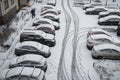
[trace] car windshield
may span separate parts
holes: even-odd
[[[120,53],[119,51],[112,49],[104,49],[99,51],[110,53]]]
[[[32,50],[33,51],[34,50],[38,51],[37,50],[35,47],[29,46],[23,46],[20,48],[28,50]]]

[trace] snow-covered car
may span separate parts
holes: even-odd
[[[102,6],[102,4],[100,3],[90,3],[92,4],[87,4],[83,6],[83,10],[85,10],[89,8],[92,8],[96,6]]]
[[[106,59],[104,58],[111,59],[120,59],[120,47],[113,44],[102,44],[94,46],[91,53],[92,53],[92,57],[95,59]]]
[[[20,67],[22,66],[27,67],[32,67],[39,68],[45,72],[46,72],[47,68],[47,63],[45,58],[39,55],[33,54],[29,54],[30,51],[26,52],[29,53],[21,56],[19,56],[14,58],[10,60],[9,67],[9,68]],[[23,48],[18,49],[20,50],[21,49],[20,55],[21,53],[25,53],[23,50]]]
[[[42,14],[40,14],[41,16],[49,13],[56,15],[59,15],[59,12],[54,9],[50,9],[46,10],[40,13]]]
[[[59,23],[46,18],[36,18],[33,23],[33,26],[37,26],[43,24],[50,24],[54,26],[55,30],[61,29],[60,28],[60,24]]]
[[[32,30],[30,29],[35,30],[41,30],[45,32],[46,33],[52,34],[55,35],[55,29],[53,25],[49,24],[41,24],[41,25],[30,27],[25,29],[29,29]]]
[[[87,48],[90,50],[92,50],[93,46],[96,45],[102,44],[105,43],[112,43],[117,45],[120,46],[120,40],[114,37],[103,34],[94,34],[96,35],[92,35],[87,38]]]
[[[92,29],[91,28],[88,32],[87,37],[92,36],[90,35],[101,34],[105,34],[109,36],[110,36],[110,33],[102,29],[96,28]]]
[[[55,36],[51,34],[46,33],[40,30],[33,30],[27,29],[29,30],[25,29],[20,35],[20,42],[27,41],[36,41],[48,46],[51,47],[55,46],[56,42],[55,40]]]
[[[45,76],[44,71],[40,70],[42,69],[37,68],[33,67],[35,68],[30,67],[26,67],[22,66],[24,67],[17,67],[9,69],[4,69],[0,70],[0,80],[21,80],[19,79],[24,80],[35,80],[33,79],[38,80],[45,80]]]
[[[56,5],[56,0],[48,0],[47,5],[57,6]]]
[[[61,11],[61,10],[56,8],[55,6],[51,5],[43,5],[41,9],[41,12],[46,11],[44,10],[52,9],[56,10],[60,15]]]
[[[89,8],[85,10],[85,12],[86,14],[97,15],[101,12],[108,11],[108,9],[102,6],[97,6],[93,8]]]
[[[46,58],[50,56],[51,55],[50,48],[47,46],[37,42],[33,41],[23,41],[25,42],[17,43],[17,45],[15,47],[15,53],[18,57],[19,56],[27,54],[36,54],[44,56]]]
[[[55,22],[59,22],[57,23],[61,22],[58,20],[60,19],[58,15],[53,15],[55,14],[47,13],[49,14],[45,14],[40,17],[45,18],[46,18],[51,20]]]
[[[44,24],[37,26],[33,29],[40,30],[44,31],[46,33],[52,34],[55,35],[55,29],[53,25],[47,24]]]
[[[114,15],[110,15],[99,19],[98,22],[99,25],[111,25],[115,26],[118,25],[119,21],[120,23],[120,16]]]
[[[114,10],[112,11],[100,12],[99,15],[98,19],[99,18],[105,17],[111,15],[116,15],[120,16],[120,10],[116,10],[118,11]]]

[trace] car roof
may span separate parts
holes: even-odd
[[[94,46],[94,50],[98,51],[106,49],[112,49],[116,50],[120,52],[120,47],[113,44],[107,44],[103,43],[105,44],[96,45]]]
[[[44,73],[41,69],[29,67],[14,67],[16,68],[11,68],[7,74],[6,73],[6,78],[8,78],[14,76],[21,75],[22,76],[26,76],[35,77],[36,78],[40,76],[40,73],[43,77],[43,73]]]
[[[42,44],[35,41],[23,41],[25,42],[17,43],[16,48],[19,48],[25,46],[32,46],[38,49],[39,50],[43,49],[44,48],[49,48],[47,46]]]
[[[51,11],[50,12],[52,11],[53,12],[58,12],[54,9],[48,9],[42,12],[43,13]]]
[[[42,15],[43,16],[51,16],[57,18],[58,18],[58,15],[53,14],[50,13]]]
[[[32,30],[28,29],[24,29],[26,30],[23,30],[22,34],[27,34],[35,35],[39,35],[43,37],[46,37],[48,35],[46,33],[40,30],[34,30],[30,29]],[[31,34],[31,33],[32,33],[33,34]]]
[[[51,24],[52,24],[52,20],[46,18],[40,17],[39,17],[35,19],[34,22],[34,23],[39,21],[43,21],[48,22]]]
[[[55,30],[53,25],[49,24],[42,24],[40,25],[35,27],[35,29],[37,29],[41,27],[44,27],[49,28],[53,30]]]
[[[42,8],[44,7],[48,7],[55,8],[55,6],[51,5],[43,5]]]
[[[110,19],[115,18],[120,20],[120,16],[116,15],[108,15],[108,16],[98,19],[100,20],[104,20],[102,21]]]
[[[105,38],[111,40],[112,42],[113,38],[107,35],[103,34],[93,34],[95,35],[91,35],[87,38],[91,37],[89,38],[96,39],[101,39]]]
[[[11,58],[10,65],[12,65],[17,64],[25,61],[38,62],[36,63],[44,64],[46,61],[46,59],[40,55],[32,54],[27,54],[25,55],[19,56],[12,59]]]

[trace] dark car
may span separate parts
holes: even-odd
[[[120,10],[118,11],[112,11],[102,12],[100,13],[98,18],[106,17],[107,16],[112,15],[116,15],[120,16]]]
[[[56,42],[55,40],[55,36],[51,34],[46,33],[40,30],[25,30],[21,33],[20,38],[20,42],[27,41],[36,41],[43,44],[48,46],[51,47],[55,46]]]
[[[24,54],[26,55],[19,56],[14,58],[10,60],[10,63],[9,68],[20,67],[24,66],[25,67],[33,67],[42,69],[45,73],[47,69],[47,63],[45,58],[40,55],[32,54]],[[23,51],[23,53],[24,53],[24,52]]]
[[[87,4],[83,6],[83,10],[85,10],[89,8],[94,8],[96,6],[102,6],[102,4],[100,3],[90,3],[92,4]]]
[[[42,24],[44,25],[40,25],[34,28],[37,30],[41,30],[45,32],[46,33],[47,33],[55,35],[55,30],[53,25],[47,24]]]
[[[99,25],[106,25],[117,26],[120,20],[120,16],[114,15],[109,15],[111,16],[107,16],[99,19],[98,22]]]
[[[91,8],[86,9],[85,13],[88,14],[93,15],[97,15],[101,12],[107,11],[109,10],[104,7],[100,6],[95,6],[97,7]]]
[[[120,36],[120,22],[118,23],[117,32],[117,36]]]
[[[15,47],[15,53],[18,57],[19,56],[26,54],[34,54],[41,55],[46,58],[47,58],[51,55],[50,48],[47,46],[37,42],[33,41],[23,41],[25,42],[17,43],[17,45]]]

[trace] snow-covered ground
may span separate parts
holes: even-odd
[[[73,1],[74,0],[70,0],[71,4],[69,5],[72,6],[72,8],[79,17],[79,25],[80,23],[79,30],[78,40],[77,49],[77,55],[76,55],[78,70],[78,74],[81,74],[85,80],[87,76],[88,77],[92,80],[108,80],[109,76],[111,78],[110,80],[119,80],[120,76],[118,75],[119,67],[119,61],[115,61],[109,60],[111,61],[107,62],[103,60],[102,61],[98,60],[92,59],[91,55],[91,51],[89,51],[86,47],[86,41],[87,37],[86,35],[88,30],[91,28],[98,27],[98,28],[102,27],[100,26],[97,24],[98,20],[98,16],[96,14],[95,16],[91,15],[86,15],[84,10],[82,10],[82,7],[73,7]],[[61,53],[63,45],[62,47],[62,45],[63,39],[65,34],[66,22],[65,16],[61,5],[61,0],[57,0],[57,5],[56,7],[61,10],[60,19],[60,30],[56,30],[56,36],[55,34],[56,44],[54,48],[53,46],[50,50],[52,54],[51,55],[47,60],[48,68],[45,74],[46,76],[46,80],[57,80],[57,75],[59,63]],[[13,42],[14,43],[12,43],[8,41],[8,43],[12,44],[12,45],[8,50],[7,52],[0,52],[0,70],[7,68],[8,68],[9,64],[9,59],[15,57],[14,52],[14,47],[18,41],[19,40],[19,36],[23,29],[29,27],[31,26],[33,20],[31,18],[30,14],[27,15],[29,20],[28,21],[20,19],[19,23],[15,23],[13,21],[13,26],[17,25],[18,24],[19,26],[14,29],[18,29],[16,30],[21,32],[17,33],[17,38],[15,34],[14,37],[15,38]],[[63,5],[64,5],[66,10],[67,10],[71,17],[70,30],[68,36],[68,40],[65,51],[65,66],[67,70],[66,70],[69,76],[71,76],[71,64],[73,53],[72,54],[72,49],[74,33],[74,25],[72,15],[67,3],[67,0],[65,0]],[[46,4],[46,0],[44,0],[44,2],[42,4],[38,3],[34,3],[33,6],[30,7],[30,9],[32,8],[36,8],[36,17],[39,17],[40,15],[40,9],[42,5]],[[101,67],[94,68],[93,66],[97,66],[94,64],[97,64],[98,66],[99,62]],[[24,22],[22,23],[26,22],[25,26],[24,24],[24,28],[23,27],[22,29],[23,25],[21,25],[22,21]],[[106,70],[107,70],[107,75],[103,72]],[[113,33],[112,33],[114,37],[117,34]],[[117,79],[113,78],[115,74],[115,76],[116,77],[117,75]],[[18,27],[20,26],[22,27],[19,29]],[[117,26],[113,26],[111,27],[115,27]],[[21,14],[18,15],[21,16]],[[114,72],[116,73],[113,73]]]

